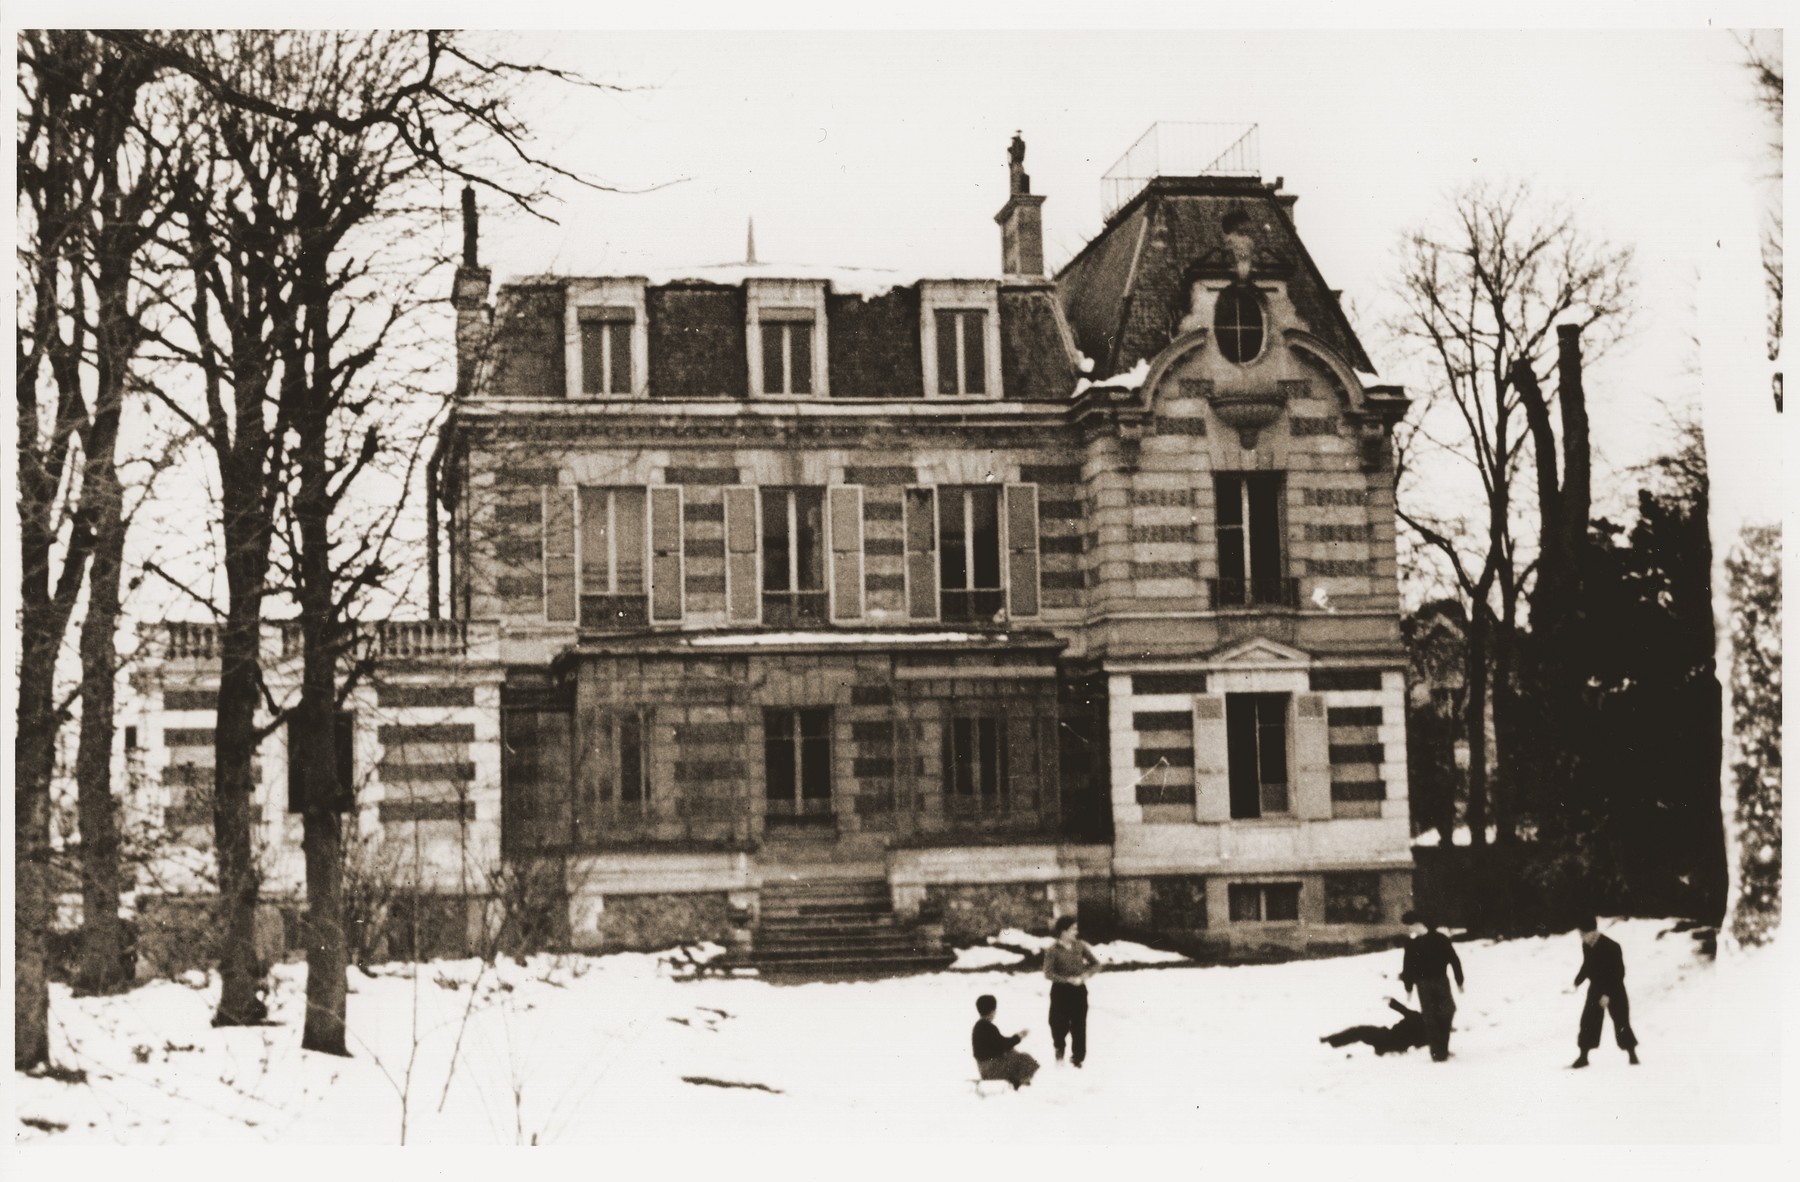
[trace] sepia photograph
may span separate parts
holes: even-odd
[[[1781,952],[1784,79],[1780,6],[1611,5],[1372,10],[946,8],[863,17],[825,9],[323,8],[309,29],[291,12],[28,5],[6,16],[15,77],[13,414],[1,425],[9,925],[11,1177],[81,1176],[75,1146],[183,1146],[147,1170],[293,1172],[292,1149],[413,1149],[446,1178],[491,1170],[444,1147],[562,1146],[585,1170],[879,1176],[916,1157],[949,1176],[1119,1166],[1114,1149],[1160,1147],[1162,1169],[1321,1167],[1488,1169],[1458,1147],[1496,1146],[1523,1169],[1674,1176],[1780,1154],[1791,987]]]

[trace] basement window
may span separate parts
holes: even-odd
[[[1229,911],[1232,922],[1260,923],[1269,922],[1298,922],[1300,883],[1231,883],[1228,888]]]

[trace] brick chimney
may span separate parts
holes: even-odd
[[[452,301],[456,314],[457,395],[467,395],[485,341],[489,318],[487,303],[491,285],[491,272],[478,264],[478,215],[473,187],[466,185],[462,193],[463,258],[455,274]]]
[[[1008,201],[995,217],[1002,231],[1003,274],[1009,277],[1043,277],[1044,271],[1041,205],[1046,198],[1030,193],[1030,179],[1022,167],[1026,148],[1021,133],[1016,133],[1009,146],[1010,191]]]

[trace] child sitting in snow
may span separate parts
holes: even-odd
[[[975,1001],[979,1017],[972,1030],[972,1048],[982,1080],[1006,1080],[1016,1090],[1030,1083],[1040,1066],[1034,1057],[1014,1049],[1028,1031],[1022,1030],[1009,1037],[1001,1035],[993,1021],[998,1003],[993,996],[984,994]]]

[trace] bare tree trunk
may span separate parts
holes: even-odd
[[[315,239],[301,257],[302,276],[296,286],[306,310],[301,333],[311,364],[310,382],[295,381],[300,401],[295,413],[298,486],[294,506],[300,541],[298,597],[303,639],[303,679],[300,717],[303,721],[304,847],[308,895],[307,1004],[302,1047],[345,1056],[347,943],[343,923],[343,857],[340,813],[352,796],[354,784],[340,783],[336,749],[336,674],[338,633],[330,550],[330,494],[326,436],[332,402],[329,291],[325,273],[328,246]],[[302,209],[316,209],[309,186],[302,181]],[[297,349],[286,364],[290,375],[302,373]]]
[[[107,462],[108,489],[97,490],[96,541],[90,576],[88,606],[80,637],[82,711],[76,769],[83,912],[80,966],[75,984],[86,993],[115,993],[126,983],[124,931],[119,915],[120,889],[118,803],[113,788],[114,707],[117,666],[116,632],[120,611],[120,577],[125,531],[116,470]]]
[[[1466,642],[1465,675],[1468,696],[1465,705],[1465,726],[1470,754],[1465,816],[1472,848],[1485,847],[1488,818],[1488,740],[1486,723],[1489,693],[1490,616],[1484,603],[1478,600],[1472,605]]]
[[[252,844],[254,790],[253,763],[256,746],[255,712],[260,678],[260,597],[241,603],[235,595],[220,635],[221,675],[215,734],[214,831],[219,880],[221,995],[213,1022],[215,1026],[253,1025],[267,1020],[267,1008],[261,997],[264,972],[255,944],[255,924],[261,883]]]
[[[54,761],[55,716],[54,687],[47,675],[27,677],[22,671],[15,752],[15,934],[14,1067],[20,1071],[49,1062],[48,936],[53,904],[49,872],[51,848],[49,787]],[[21,647],[21,670],[47,670],[53,667],[56,650],[55,638],[61,632],[27,626]],[[33,611],[27,603],[25,614],[29,625]]]

